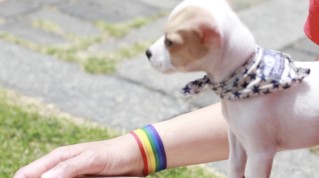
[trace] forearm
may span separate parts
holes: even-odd
[[[45,178],[54,176],[64,178],[90,174],[90,175],[125,176],[143,176],[143,162],[139,148],[134,138],[131,134],[128,134],[109,140],[97,142],[85,143],[57,148],[47,155],[20,169],[13,178],[41,177]],[[186,114],[180,116],[165,122],[154,124],[163,142],[166,151],[167,159],[167,168],[175,167],[227,159],[228,155],[227,125],[223,118],[220,103],[200,110]]]
[[[184,115],[182,115],[167,121],[155,124],[154,125],[160,135],[166,150],[167,158],[167,167],[169,168],[215,161],[224,160],[228,158],[229,151],[227,134],[228,126],[222,115],[220,102],[216,104]]]

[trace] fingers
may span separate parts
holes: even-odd
[[[15,174],[14,178],[72,178],[76,176],[89,174],[90,175],[132,175],[130,176],[142,175],[142,167],[143,163],[140,159],[140,153],[135,141],[129,134],[125,136],[122,136],[115,139],[99,142],[84,143],[56,149],[47,155],[21,169]]]
[[[42,175],[41,178],[69,178],[74,177],[82,173],[86,163],[82,156],[79,156],[77,157],[61,162],[49,171]]]
[[[77,156],[80,152],[79,148],[75,146],[71,146],[67,147],[63,147],[56,149],[45,156],[39,159],[20,169],[14,176],[14,178],[40,178],[41,175],[49,170],[55,166],[60,162],[71,158]]]

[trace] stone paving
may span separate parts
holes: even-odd
[[[0,37],[0,85],[18,92],[24,95],[40,99],[44,102],[53,104],[65,112],[103,124],[128,131],[153,123],[169,119],[181,114],[219,102],[219,97],[207,90],[197,96],[185,98],[179,94],[179,90],[189,81],[204,76],[202,72],[183,74],[163,75],[152,69],[143,53],[118,62],[117,69],[114,74],[102,74],[96,75],[85,72],[79,65],[61,60],[47,54],[42,54],[20,45],[8,42]],[[32,23],[36,21],[45,21],[54,22],[64,33],[84,37],[95,37],[105,33],[95,25],[96,21],[104,21],[114,25],[122,24],[140,17],[150,17],[171,10],[180,0],[163,0],[159,1],[143,0],[0,0],[0,33],[7,33],[42,46],[59,46],[71,43],[70,39],[60,33],[35,27]],[[319,47],[306,38],[302,28],[308,13],[308,1],[288,0],[233,0],[233,7],[243,22],[253,33],[260,46],[283,51],[291,54],[296,61],[312,61],[319,55]],[[275,159],[272,177],[319,177],[319,172],[317,168],[319,164],[319,157],[311,153],[306,149],[279,153]],[[154,40],[162,35],[161,29],[167,17],[159,16],[151,22],[138,28],[131,28],[129,33],[121,38],[109,35],[106,39],[91,44],[88,49],[94,48],[99,51],[111,51],[143,41]],[[226,161],[207,164],[219,172],[226,174]]]

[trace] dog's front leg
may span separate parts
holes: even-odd
[[[236,137],[231,131],[229,128],[228,133],[229,140],[230,146],[230,152],[228,164],[228,178],[244,178],[245,168],[247,160],[247,156],[245,151],[242,145]]]
[[[246,150],[248,157],[248,166],[251,178],[268,178],[270,177],[273,160],[274,157],[276,153],[276,148],[274,144],[267,143],[265,142],[266,143],[260,145],[258,144],[248,144],[252,147]],[[266,140],[266,138],[265,138],[261,140]]]

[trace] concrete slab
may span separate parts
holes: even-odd
[[[305,40],[301,42],[296,45],[295,44],[295,48],[296,48],[310,54],[317,55],[319,54],[319,46],[307,38],[306,40],[305,38]]]
[[[142,0],[135,0],[141,2],[142,2],[142,3],[150,5],[154,7],[157,7],[164,10],[170,10],[174,8],[177,4],[181,2],[181,0],[164,0],[158,1]]]
[[[132,19],[137,17],[146,16],[152,16],[158,14],[161,10],[160,8],[154,7],[150,5],[144,4],[138,1],[126,0],[120,0],[122,1],[116,0],[88,0],[89,3],[96,6],[101,7],[108,11],[113,13],[114,14],[119,14]]]
[[[283,52],[284,52],[291,55],[294,60],[297,61],[314,61],[316,59],[317,55],[310,54],[299,50],[295,48],[291,48],[291,49],[284,50]],[[318,53],[319,55],[319,52]]]
[[[163,31],[162,30],[164,25],[167,21],[167,17],[162,17],[153,22],[148,25],[137,29],[133,29],[130,33],[127,38],[132,41],[149,40],[155,40],[164,35]]]
[[[252,32],[255,37],[258,44],[265,48],[274,49],[279,50],[300,39],[304,37],[303,26],[308,15],[309,1],[289,0],[283,0],[279,1],[275,0],[269,0],[269,1],[259,4],[253,7],[239,12],[238,14],[241,19],[248,27]]]
[[[109,37],[106,41],[99,44],[93,45],[93,47],[92,48],[98,51],[114,51],[118,49],[119,47],[123,46],[127,46],[132,44],[132,42],[130,41],[128,41],[124,38],[118,39],[114,37]]]
[[[9,0],[11,1],[6,1],[0,4],[0,17],[5,18],[13,17],[25,14],[34,10],[38,8],[39,8],[39,6],[35,4],[26,2],[25,1]]]
[[[319,177],[318,164],[319,166],[319,156],[312,153],[307,149],[300,149],[302,150],[285,151],[277,153],[274,160],[271,176],[271,178],[281,178],[285,177],[294,178],[310,178]],[[227,161],[220,161],[218,162],[210,163],[206,164],[210,167],[211,167],[217,171],[226,175],[227,175]],[[246,175],[248,174],[249,175],[245,178],[250,178],[249,174],[249,170],[246,170]]]
[[[117,78],[113,76],[103,75],[91,75],[84,72],[75,64],[69,63],[44,55],[33,52],[16,45],[6,43],[0,40],[0,84],[5,87],[16,91],[24,95],[41,99],[46,103],[50,103],[55,105],[62,110],[76,116],[87,118],[100,123],[117,128],[131,130],[153,123],[168,119],[180,114],[188,111],[187,105],[179,102],[172,98],[157,92],[152,91],[138,85]]]
[[[104,10],[94,6],[90,6],[90,5],[84,2],[76,2],[78,3],[68,4],[64,5],[60,7],[61,10],[66,13],[74,16],[77,18],[83,19],[91,21],[104,20],[108,22],[115,23],[123,22],[129,20],[130,18]]]
[[[5,25],[0,26],[0,31],[1,31],[15,35],[23,39],[42,45],[54,45],[66,43],[66,40],[62,38],[62,37],[52,33],[46,32],[40,29],[32,28],[29,24],[22,21],[12,21],[12,22],[4,24]]]
[[[43,5],[49,5],[56,4],[61,2],[65,2],[67,0],[26,0],[26,2],[27,2]]]
[[[295,15],[293,10],[283,10],[284,14],[286,14],[286,17],[281,17],[282,19],[286,18],[290,20],[283,23],[279,22],[280,19],[274,21],[274,19],[277,19],[278,13],[278,8],[274,8],[271,6],[276,6],[282,4],[275,1],[264,1],[262,2],[254,0],[243,0],[245,1],[240,3],[251,4],[259,4],[251,8],[243,10],[238,13],[240,17],[245,22],[246,22],[257,40],[261,46],[266,47],[272,49],[279,49],[284,47],[305,36],[302,30],[302,25],[303,21],[301,17],[296,18],[292,17]],[[100,45],[99,49],[104,50],[113,50],[117,48],[122,45],[129,45],[135,42],[140,40],[155,39],[162,35],[162,26],[165,24],[167,17],[164,17],[155,22],[154,23],[140,29],[133,30],[128,36],[124,38],[119,40],[115,39],[108,41]],[[271,28],[271,24],[275,24],[279,28],[275,28],[276,32],[267,32]],[[291,32],[291,30],[285,31],[285,29],[291,26],[296,26],[295,29],[300,29]],[[307,8],[299,8],[299,12],[300,11],[304,11],[303,15],[307,14]],[[284,3],[294,7],[290,9],[298,9],[293,4],[286,1]],[[260,25],[260,21],[264,21],[269,24]],[[269,40],[270,37],[275,39],[273,40]],[[282,33],[287,34],[282,37]],[[256,15],[258,16],[256,18],[252,17]],[[298,28],[298,23],[300,28]],[[302,5],[305,6],[305,3]],[[254,14],[253,16],[250,14]],[[273,11],[275,12],[268,12]]]
[[[44,10],[38,11],[27,16],[28,19],[32,21],[33,20],[48,20],[53,22],[60,26],[63,31],[67,33],[72,34],[83,36],[95,36],[100,34],[101,32],[90,23],[70,16],[58,11],[54,11],[46,9]]]
[[[96,46],[98,50],[106,51],[110,51],[115,50],[122,46],[126,46],[131,45],[137,42],[156,39],[163,35],[162,28],[166,21],[167,17],[162,18],[158,19],[157,20],[151,23],[150,24],[140,28],[131,30],[131,31],[128,35],[124,37],[119,39],[115,38],[110,38],[106,41]]]
[[[245,10],[243,9],[248,8],[258,4],[260,4],[267,1],[268,0],[230,0],[231,2],[232,8],[236,11]]]
[[[133,59],[125,60],[119,64],[119,68],[116,75],[127,80],[132,81],[141,85],[152,89],[153,90],[159,91],[172,96],[179,98],[183,98],[179,91],[189,82],[196,79],[203,77],[205,75],[203,72],[189,73],[179,73],[167,75],[158,72],[154,69],[151,66],[145,55],[137,57]]]
[[[220,102],[220,97],[213,92],[212,90],[206,89],[206,91],[204,91],[194,96],[190,103],[193,105],[197,106],[197,107],[201,108],[214,104],[218,102]]]

